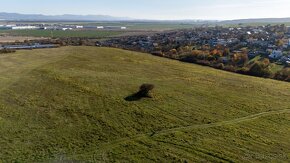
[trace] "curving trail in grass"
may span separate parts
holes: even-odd
[[[249,121],[270,115],[290,113],[290,109],[282,109],[284,110],[271,111],[263,112],[256,114],[251,115],[227,121],[223,121],[215,123],[207,124],[195,125],[180,127],[164,130],[158,131],[154,133],[147,133],[135,135],[135,136],[118,139],[114,141],[101,145],[97,151],[95,152],[97,153],[95,158],[100,158],[104,160],[105,162],[104,157],[107,150],[112,149],[123,143],[136,140],[140,138],[148,137],[152,137],[160,135],[167,134],[179,131],[183,131],[197,129],[204,129],[208,128],[234,124],[241,123],[247,121]]]

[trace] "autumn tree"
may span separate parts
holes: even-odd
[[[230,49],[229,48],[225,48],[223,52],[223,56],[229,56],[230,54]]]
[[[278,39],[277,41],[276,39],[276,46],[281,47],[285,44],[284,43],[282,39]]]

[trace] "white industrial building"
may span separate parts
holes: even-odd
[[[127,27],[121,26],[105,26],[102,28],[106,29],[119,30],[123,30],[127,29]]]
[[[81,26],[78,26],[77,24],[76,29],[83,29],[85,27]]]
[[[69,30],[73,30],[73,28],[68,28],[64,27],[66,28],[61,28],[61,30],[65,31]]]
[[[0,29],[9,30],[13,29],[12,28],[12,27],[16,27],[16,25],[0,25]]]
[[[34,26],[14,26],[10,29],[15,30],[19,30],[32,29],[40,29],[40,27]]]

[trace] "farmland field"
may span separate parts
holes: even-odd
[[[191,28],[198,25],[200,25],[203,23],[197,23],[191,22],[185,23],[187,22],[182,23],[176,22],[121,22],[117,21],[113,22],[87,22],[83,21],[85,22],[61,22],[63,24],[70,25],[74,25],[93,26],[123,26],[127,27],[128,30],[133,30],[152,31],[156,31],[171,30],[178,29]],[[34,25],[35,24],[43,24],[43,23],[52,25],[55,24],[59,24],[60,22],[55,22],[51,21],[53,22],[8,22],[12,24],[14,23],[15,24],[21,23]],[[1,20],[0,23],[1,25]]]
[[[0,42],[16,42],[14,41],[19,42],[24,42],[26,40],[33,40],[42,39],[41,37],[37,37],[25,36],[0,36]]]
[[[101,38],[105,38],[107,37],[120,35],[126,33],[123,31],[104,31],[98,30],[100,31],[94,30],[87,30],[73,31],[67,30],[69,31],[53,30],[0,30],[0,34],[5,34],[11,36],[20,36],[39,37],[82,37]]]
[[[89,25],[108,26],[126,26],[128,30],[133,30],[158,31],[170,30],[183,29],[192,28],[198,24],[188,23],[180,23],[174,22],[176,23],[164,22],[127,22],[117,22],[115,23],[89,23]]]
[[[221,71],[210,68],[152,56],[148,54],[109,48],[85,47],[61,47],[63,48],[26,51],[18,51],[14,54],[0,55],[0,159],[4,162],[40,162],[57,161],[112,162],[120,161],[125,162],[248,162],[288,162],[290,155],[290,100],[290,83],[247,76]],[[126,101],[125,98],[136,92],[142,83],[151,83],[156,86],[152,93],[153,98],[146,98],[135,101]]]

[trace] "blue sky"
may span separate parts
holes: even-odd
[[[165,19],[169,20],[184,19],[229,19],[252,18],[281,17],[290,17],[290,4],[289,0],[2,0],[0,7],[0,12],[30,13],[35,14],[37,13],[50,15],[67,14],[78,14],[83,15],[90,14],[99,15],[97,14],[125,17],[152,19]]]

